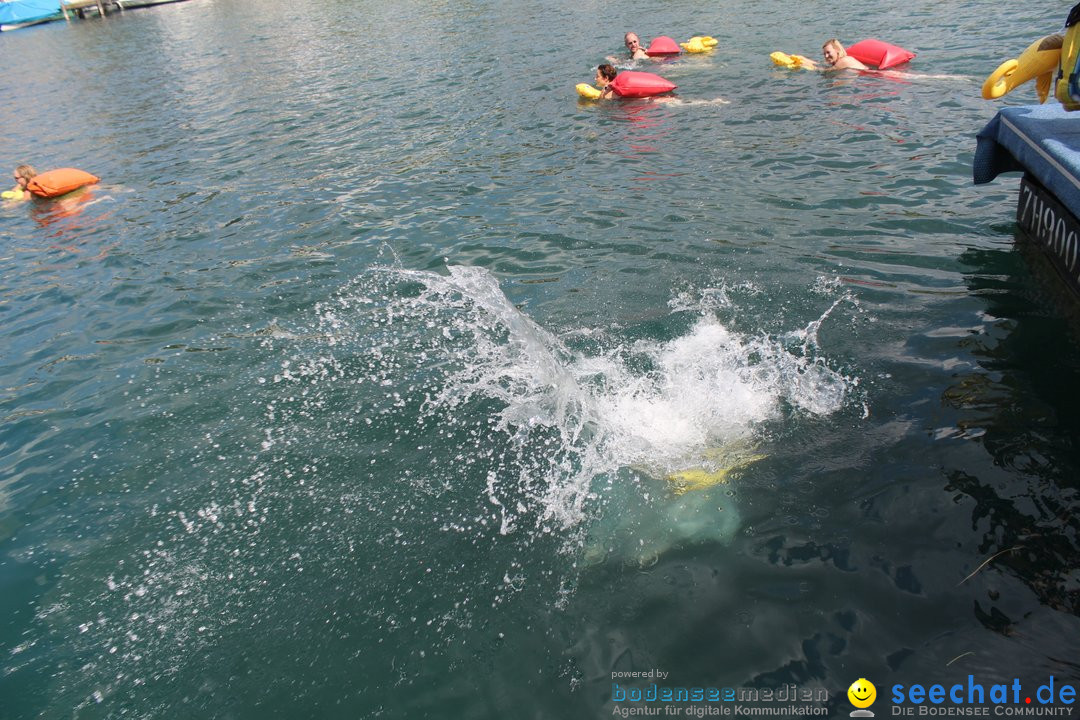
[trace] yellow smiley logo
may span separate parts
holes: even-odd
[[[864,678],[860,678],[849,687],[847,692],[849,700],[854,707],[859,708],[866,708],[873,704],[876,698],[876,689],[874,685]]]

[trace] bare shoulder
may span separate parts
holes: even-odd
[[[837,69],[847,69],[864,70],[869,69],[865,64],[853,57],[849,56],[841,57],[833,67]]]

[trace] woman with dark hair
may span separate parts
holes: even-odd
[[[594,80],[596,85],[601,91],[600,98],[605,99],[610,99],[613,94],[612,90],[608,87],[615,79],[617,75],[616,69],[611,64],[602,64],[597,67],[596,75]]]

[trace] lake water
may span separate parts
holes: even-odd
[[[970,183],[975,134],[1002,105],[1035,102],[1033,83],[992,104],[978,98],[986,74],[1064,21],[1067,5],[1037,4],[1007,13],[989,0],[887,4],[735,2],[589,3],[197,0],[3,34],[3,162],[84,168],[103,182],[72,200],[0,207],[0,717],[610,718],[615,689],[655,683],[621,674],[661,670],[669,686],[806,690],[826,693],[829,715],[848,715],[847,687],[859,677],[877,684],[881,717],[895,684],[1048,682],[1080,681],[1077,321],[1050,274],[1015,238],[1016,174],[977,188]],[[716,52],[649,67],[678,83],[677,102],[584,102],[573,92],[631,28],[644,36],[717,36]],[[840,77],[775,68],[771,50],[813,54],[830,37],[880,37],[920,53],[902,74]]]

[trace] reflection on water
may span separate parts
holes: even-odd
[[[970,524],[980,532],[979,552],[993,560],[982,581],[996,587],[993,575],[1004,572],[1023,581],[1047,607],[1080,616],[1080,593],[1071,559],[1078,553],[1078,484],[1074,469],[1078,460],[1077,438],[1080,428],[1073,410],[1080,395],[1076,360],[1077,340],[1072,328],[1058,316],[1048,312],[1045,295],[1028,296],[1025,287],[1032,276],[1022,257],[1014,251],[970,249],[960,259],[975,270],[968,278],[972,293],[987,300],[985,328],[968,339],[979,365],[956,376],[955,383],[944,392],[943,401],[958,412],[956,427],[963,437],[977,441],[993,459],[994,471],[979,478],[960,468],[950,469],[946,491],[961,493],[974,500]],[[1015,622],[989,602],[987,609],[977,604],[976,613],[989,629],[1011,633]],[[1057,278],[1042,274],[1041,282],[1055,282]],[[994,600],[1001,590],[993,590],[990,597]]]
[[[61,239],[67,236],[76,237],[92,236],[96,225],[107,221],[112,210],[101,210],[96,214],[88,216],[83,215],[90,207],[103,203],[114,202],[114,198],[98,187],[88,187],[58,198],[47,200],[33,200],[30,204],[30,217],[42,228],[51,228],[48,237]]]

